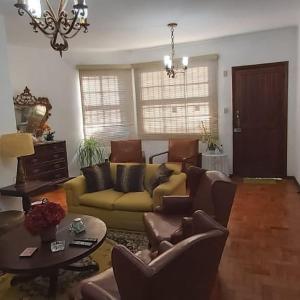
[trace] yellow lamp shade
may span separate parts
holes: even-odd
[[[30,155],[34,154],[34,149],[32,135],[29,133],[11,133],[13,134],[8,134],[2,135],[0,141],[1,149],[1,153],[3,156],[12,157],[18,157]]]

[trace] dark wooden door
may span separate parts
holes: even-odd
[[[247,66],[237,67],[232,67],[233,85],[233,169],[235,175],[247,177],[282,177],[286,176],[287,136],[287,110],[288,88],[288,62],[275,63]]]

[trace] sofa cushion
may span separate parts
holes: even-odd
[[[81,170],[83,174],[86,179],[87,186],[87,190],[90,194],[91,193],[108,189],[113,187],[113,183],[110,170],[110,166],[109,163],[102,163],[104,164],[100,164],[83,168]]]
[[[121,198],[124,194],[124,193],[116,191],[112,189],[109,189],[105,190],[92,193],[87,193],[80,196],[79,199],[80,204],[88,206],[107,209],[111,210],[114,209],[113,205],[116,199]]]
[[[129,192],[140,192],[144,191],[144,181],[145,167],[144,163],[139,165],[131,165],[133,166],[119,165],[117,166],[116,181],[114,189],[117,191],[122,192],[128,193]]]
[[[141,212],[148,211],[152,211],[153,209],[153,202],[151,197],[148,192],[144,191],[145,192],[133,192],[127,193],[122,196],[116,200],[114,202],[114,206],[113,204],[114,209],[118,210],[131,211],[143,211]]]

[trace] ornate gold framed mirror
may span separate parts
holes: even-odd
[[[29,89],[25,86],[24,92],[14,97],[14,101],[16,121],[17,131],[31,133],[36,137],[40,137],[43,133],[42,129],[51,114],[50,111],[52,107],[47,97],[39,97],[37,98],[31,94]]]

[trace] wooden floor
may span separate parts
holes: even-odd
[[[300,300],[300,196],[296,184],[291,180],[285,180],[275,184],[263,184],[239,183],[237,193],[231,215],[229,226],[230,233],[222,259],[213,300],[220,300]],[[54,192],[45,194],[50,200],[60,202],[66,208],[65,197],[63,190],[59,190]]]
[[[239,184],[229,223],[230,234],[222,260],[219,272],[217,295],[214,299],[243,300],[296,300],[300,300],[300,195],[294,181],[286,180],[273,185],[247,184],[243,183]]]

